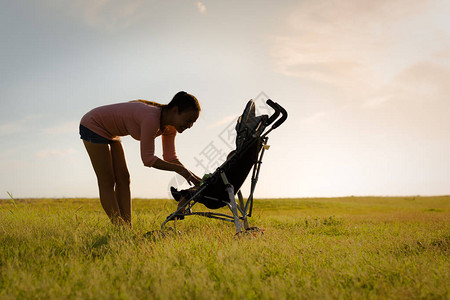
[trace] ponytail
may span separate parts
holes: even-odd
[[[138,100],[129,101],[132,102],[140,102],[146,104],[150,106],[160,107],[163,108],[167,106],[168,105],[161,104],[156,102],[140,99],[136,99]]]
[[[131,101],[129,102],[140,102],[148,105],[162,108],[163,110],[170,109],[174,107],[178,107],[178,112],[181,113],[185,111],[189,111],[192,110],[200,113],[201,109],[200,105],[196,97],[183,91],[181,91],[176,94],[168,104],[161,104],[156,102],[145,100],[140,99]]]

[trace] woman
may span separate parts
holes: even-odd
[[[176,94],[168,104],[164,105],[150,101],[140,100],[103,106],[93,109],[82,117],[80,124],[80,133],[97,177],[101,204],[106,213],[113,223],[125,223],[131,225],[131,206],[130,179],[121,142],[120,136],[130,135],[135,139],[140,141],[141,157],[145,166],[163,170],[176,172],[182,176],[191,184],[197,185],[201,182],[199,178],[183,166],[176,156],[175,145],[176,132],[181,133],[192,126],[198,118],[201,109],[197,99],[193,96],[183,91]],[[163,155],[163,160],[154,155],[154,138],[162,135]]]

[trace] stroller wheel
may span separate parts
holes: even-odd
[[[239,232],[234,235],[237,237],[256,237],[261,236],[264,234],[264,230],[257,227],[249,227],[249,228]]]
[[[261,232],[262,235],[264,232],[264,230],[257,227],[249,227],[249,228],[245,230],[248,232]]]

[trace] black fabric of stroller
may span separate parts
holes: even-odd
[[[246,145],[247,147],[241,152],[234,152],[232,155],[221,168],[224,172],[231,185],[233,185],[235,193],[239,190],[247,177],[254,164],[256,163],[258,154],[261,148],[261,142],[259,138],[251,141]],[[207,187],[202,192],[197,200],[208,208],[215,209],[225,206],[229,200],[225,184],[224,184],[219,172],[215,172],[211,177],[207,179]]]
[[[231,152],[226,162],[221,165],[204,183],[206,186],[196,198],[198,202],[204,204],[207,208],[216,209],[227,205],[229,201],[229,197],[226,191],[226,187],[219,172],[223,171],[231,185],[234,187],[234,194],[238,192],[248,175],[253,166],[258,161],[258,155],[262,147],[262,143],[260,135],[265,128],[263,125],[268,120],[268,115],[255,116],[255,105],[252,100],[248,102],[243,113],[238,120],[235,128],[237,133],[236,142],[236,150]],[[180,192],[185,197],[191,198],[196,193],[197,189],[189,189]]]

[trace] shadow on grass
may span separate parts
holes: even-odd
[[[90,250],[90,253],[93,258],[101,258],[108,254],[109,250],[109,244],[110,236],[108,235],[99,235],[95,237],[94,236],[93,243],[91,240],[88,244],[86,248]]]

